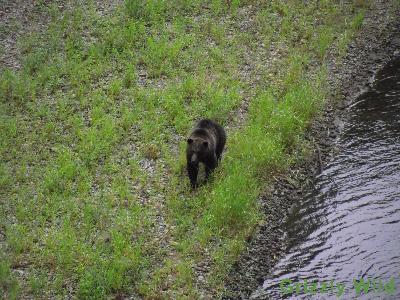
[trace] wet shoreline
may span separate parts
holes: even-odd
[[[331,161],[326,164],[325,169],[315,180],[315,189],[298,202],[297,213],[292,214],[284,226],[287,233],[287,251],[270,273],[269,278],[252,294],[251,299],[276,298],[296,294],[296,298],[301,299],[310,293],[323,294],[339,297],[344,294],[353,298],[360,294],[361,286],[365,297],[375,294],[400,297],[395,287],[398,282],[400,219],[399,187],[400,183],[400,125],[399,121],[400,109],[400,55],[378,72],[374,85],[358,97],[352,105],[337,144],[340,150]],[[318,283],[335,282],[334,288],[317,288]]]
[[[313,147],[311,155],[306,159],[293,166],[288,174],[277,177],[271,191],[260,199],[266,222],[260,226],[247,246],[247,248],[233,268],[226,284],[224,299],[248,299],[253,291],[264,282],[269,272],[286,250],[285,235],[283,224],[296,207],[295,206],[305,195],[313,189],[316,176],[323,170],[325,165],[338,150],[336,144],[337,138],[343,129],[343,124],[348,116],[348,110],[356,98],[366,89],[367,85],[372,83],[377,72],[388,62],[399,55],[400,45],[400,21],[398,7],[392,14],[386,13],[395,5],[376,0],[376,7],[367,13],[362,29],[351,43],[347,54],[343,61],[338,62],[333,55],[328,60],[329,77],[331,96],[320,118],[315,121],[307,132],[305,138]]]

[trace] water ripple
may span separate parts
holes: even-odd
[[[400,73],[400,57],[392,62],[379,73],[374,87],[359,97],[351,108],[350,117],[339,140],[340,152],[317,179],[314,192],[306,196],[297,215],[286,224],[288,250],[286,254],[276,266],[262,286],[253,293],[251,299],[335,299],[338,294],[338,282],[345,285],[345,295],[342,299],[351,299],[355,297],[353,279],[375,280],[375,287],[384,286],[393,276],[397,285],[395,295],[389,295],[382,290],[361,295],[359,299],[400,299]],[[283,295],[279,285],[283,279],[290,279],[293,286],[297,283],[304,284],[304,280],[311,282],[333,282],[333,288],[326,294],[305,294],[304,289],[298,294],[294,292]]]

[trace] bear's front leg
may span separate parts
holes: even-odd
[[[216,155],[214,154],[207,162],[205,165],[206,179],[208,179],[210,174],[211,174],[213,170],[217,167],[218,161]]]
[[[187,167],[188,174],[191,184],[192,188],[196,188],[197,187],[197,183],[198,169],[199,169],[198,165],[190,164],[188,164]]]

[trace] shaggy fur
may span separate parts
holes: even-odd
[[[224,129],[219,125],[213,121],[208,119],[204,119],[199,121],[187,140],[187,170],[190,181],[193,188],[197,187],[197,179],[200,161],[205,165],[206,177],[207,179],[210,174],[217,166],[224,148],[226,141],[226,134]]]

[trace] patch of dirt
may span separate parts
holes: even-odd
[[[39,1],[31,1],[18,0],[14,1],[0,1],[0,45],[1,43],[0,56],[1,68],[5,67],[16,70],[20,68],[21,64],[20,60],[21,56],[20,50],[17,43],[20,37],[34,31],[43,31],[45,26],[49,21],[49,17],[42,13],[42,9],[45,2],[44,0],[41,5]]]
[[[234,266],[226,283],[223,299],[248,299],[252,293],[262,284],[270,271],[285,251],[285,245],[284,234],[282,225],[295,206],[313,187],[313,180],[324,169],[324,164],[330,160],[336,152],[335,142],[341,131],[343,123],[347,115],[347,111],[356,97],[372,83],[376,72],[380,69],[389,61],[400,54],[400,26],[399,9],[394,2],[381,0],[374,2],[373,6],[367,13],[364,20],[363,26],[349,46],[347,54],[342,61],[338,61],[333,53],[328,58],[329,79],[331,96],[321,116],[313,122],[306,134],[306,138],[313,147],[312,156],[292,167],[290,173],[275,177],[275,182],[270,192],[258,199],[264,212],[266,222],[258,228],[238,261]]]
[[[0,69],[7,68],[17,70],[21,68],[21,52],[18,43],[22,37],[25,37],[34,32],[44,32],[47,28],[47,26],[51,20],[48,9],[50,5],[54,5],[61,11],[74,5],[73,1],[57,0],[59,1],[43,0],[0,0]],[[108,14],[121,4],[123,0],[115,0],[99,1],[94,2],[98,14],[102,16]]]

